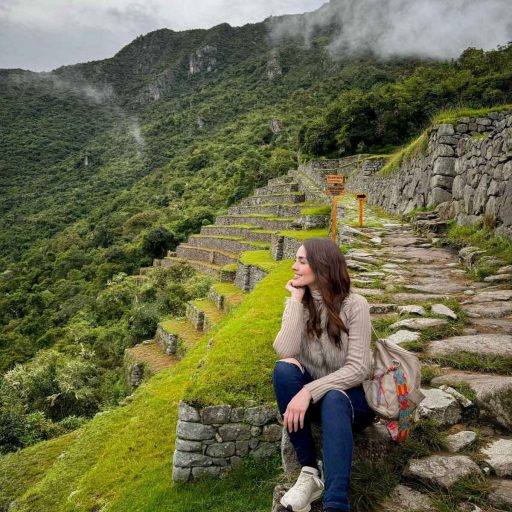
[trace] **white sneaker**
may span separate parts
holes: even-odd
[[[312,467],[304,466],[295,484],[285,493],[280,502],[285,508],[294,512],[309,512],[311,509],[311,503],[321,497],[324,489],[324,484],[320,477],[319,471]]]

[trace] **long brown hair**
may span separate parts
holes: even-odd
[[[321,293],[327,313],[327,331],[329,338],[333,344],[339,347],[341,343],[341,331],[349,333],[339,315],[342,304],[350,292],[351,283],[345,258],[338,246],[333,240],[325,238],[310,238],[303,241],[307,260],[316,277],[316,285]],[[319,312],[317,312],[309,287],[307,286],[302,303],[309,309],[309,318],[306,325],[308,334],[312,337],[315,332],[319,338],[321,333],[321,321]]]

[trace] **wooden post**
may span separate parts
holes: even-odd
[[[333,196],[333,202],[331,216],[331,227],[332,225],[331,233],[331,237],[333,241],[336,241],[337,215],[337,197],[339,196]]]
[[[332,209],[331,214],[331,237],[333,241],[336,241],[337,217],[337,200],[338,196],[341,196],[344,192],[345,177],[341,175],[327,175],[326,177],[327,187],[326,194],[333,197]]]
[[[368,196],[364,193],[360,193],[355,195],[359,202],[359,226],[362,227],[363,225],[363,214],[364,202]]]

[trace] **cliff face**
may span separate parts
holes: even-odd
[[[433,127],[428,136],[428,145],[425,152],[403,162],[396,171],[387,175],[380,174],[376,168],[363,165],[362,169],[348,180],[349,191],[367,191],[369,202],[377,204],[394,213],[407,213],[416,208],[443,205],[443,216],[453,218],[461,225],[474,225],[486,217],[486,222],[495,226],[495,234],[512,238],[512,130],[512,110],[500,112],[491,112],[481,118],[465,117],[452,124],[441,124]]]

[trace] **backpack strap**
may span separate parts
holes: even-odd
[[[402,369],[398,368],[393,373],[393,378],[396,385],[398,401],[399,401],[400,407],[398,423],[397,441],[404,442],[407,438],[410,432],[411,424],[411,411],[408,398],[408,388],[406,376]]]

